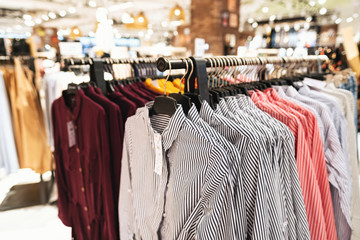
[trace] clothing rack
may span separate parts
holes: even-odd
[[[121,64],[150,64],[148,63],[156,64],[156,58],[141,58],[137,59],[127,58],[122,59],[108,58],[66,58],[62,60],[62,61],[66,69],[70,66],[79,65],[90,65],[90,77],[91,81],[95,82],[96,84],[102,91],[105,94],[107,90],[105,81],[104,76],[104,65]]]
[[[189,90],[187,84],[185,84],[185,91],[193,93],[195,92],[195,80],[197,80],[198,91],[201,99],[205,100],[209,102],[209,91],[208,86],[207,73],[206,68],[213,67],[225,67],[240,66],[259,65],[274,64],[278,65],[297,64],[318,64],[322,62],[328,61],[328,57],[324,55],[312,55],[314,56],[300,57],[254,57],[242,58],[234,56],[223,56],[204,58],[198,58],[194,57],[179,59],[167,59],[162,57],[157,60],[157,67],[159,71],[163,72],[167,70],[180,69],[184,69],[189,68],[193,65],[193,70],[189,80]]]

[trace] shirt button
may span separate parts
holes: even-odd
[[[79,168],[79,172],[81,173],[82,172],[82,168]]]
[[[90,230],[91,230],[91,229],[90,225],[87,225],[87,229]]]
[[[79,147],[78,149],[77,147],[76,150],[79,154],[80,150]]]
[[[84,211],[88,211],[88,209],[86,205],[84,208]]]
[[[82,186],[81,191],[84,192],[85,190],[84,186],[83,188]]]

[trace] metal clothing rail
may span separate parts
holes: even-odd
[[[299,64],[306,64],[311,63],[313,64],[329,60],[326,55],[317,55],[317,56],[297,57],[258,57],[242,58],[234,56],[222,56],[206,58],[197,58],[193,57],[180,59],[167,59],[162,57],[158,59],[156,64],[159,71],[163,72],[167,70],[174,69],[191,69],[186,72],[191,72],[191,76],[186,76],[185,79],[189,79],[189,84],[185,84],[185,92],[195,93],[195,81],[197,81],[198,91],[201,99],[209,102],[209,91],[207,81],[207,73],[206,68],[213,67],[225,67],[238,66],[259,65],[274,64],[278,65]]]

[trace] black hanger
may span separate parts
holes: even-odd
[[[66,91],[66,94],[73,94],[73,95],[77,94],[79,88],[77,84],[73,83],[70,83],[69,85],[68,83],[68,87]]]
[[[172,117],[175,113],[177,109],[177,103],[175,99],[166,95],[166,84],[171,72],[171,65],[169,62],[169,72],[168,76],[165,81],[165,84],[164,95],[155,97],[154,103],[152,107],[149,111],[150,116],[161,114],[163,114]]]
[[[191,107],[191,101],[190,97],[185,95],[181,94],[181,88],[182,82],[184,78],[188,73],[188,63],[186,59],[182,59],[185,60],[186,68],[186,70],[184,76],[181,76],[180,84],[179,93],[173,93],[169,94],[169,97],[171,97],[175,99],[177,103],[178,104],[182,105],[184,113],[187,114]]]

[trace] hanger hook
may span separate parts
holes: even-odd
[[[186,68],[185,72],[180,81],[179,91],[180,95],[181,93],[182,82],[188,72],[189,69],[187,60],[185,59],[187,58],[183,58],[181,59],[185,61]]]
[[[188,59],[190,61],[191,69],[189,76],[188,74],[187,83],[187,90],[190,91],[189,84],[190,76],[191,78],[194,68],[193,63],[191,59],[189,58],[185,58]]]
[[[167,76],[165,80],[164,93],[165,96],[166,94],[166,92],[167,82],[170,76],[171,72],[171,65],[170,61],[168,61],[169,63],[169,71]]]

